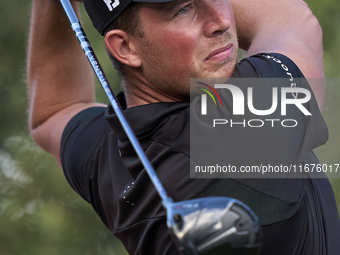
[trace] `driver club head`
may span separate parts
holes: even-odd
[[[224,197],[208,197],[168,204],[167,209],[167,224],[175,243],[182,254],[187,255],[209,254],[216,255],[253,255],[258,254],[260,249],[261,229],[257,221],[257,217],[248,206],[238,200]]]

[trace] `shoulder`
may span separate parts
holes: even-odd
[[[235,70],[231,78],[284,78],[292,76],[298,78],[305,78],[301,71],[298,67],[291,59],[284,55],[277,53],[261,53],[242,59],[236,66]]]
[[[235,70],[231,78],[287,78],[292,79],[294,78],[303,79],[307,81],[311,90],[315,97],[319,108],[322,113],[325,101],[325,82],[324,78],[307,78],[311,75],[307,76],[305,70],[300,69],[300,64],[301,60],[297,61],[283,54],[279,53],[260,53],[246,58],[241,60],[236,66]],[[308,71],[307,74],[309,74],[313,71]],[[311,63],[311,68],[315,64]],[[318,73],[315,71],[316,75]]]

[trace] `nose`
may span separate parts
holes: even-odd
[[[233,19],[233,15],[231,9],[231,7],[227,0],[207,0],[209,1],[202,1],[205,2],[204,11],[204,28],[203,28],[205,36],[209,37],[213,37],[224,33],[229,30],[232,23],[231,19]]]

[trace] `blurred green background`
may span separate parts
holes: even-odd
[[[122,246],[104,226],[94,212],[90,205],[83,201],[70,187],[66,181],[61,170],[52,157],[35,145],[28,133],[27,114],[28,101],[25,81],[26,53],[31,1],[10,0],[10,1],[0,0],[0,18],[1,22],[0,33],[0,171],[0,255],[29,255],[80,254],[85,255],[100,254],[127,254]],[[340,4],[338,0],[326,0],[322,1],[308,0],[307,2],[321,23],[324,34],[325,64],[326,78],[340,78]],[[327,89],[327,99],[324,114],[330,133],[330,138],[327,144],[315,150],[321,162],[329,164],[340,163],[340,120],[339,105],[340,89],[337,80],[333,79]],[[104,69],[113,87],[115,92],[119,91],[120,83],[108,59],[102,41],[83,12],[83,21],[85,29]],[[336,196],[338,208],[340,209],[340,179],[330,179]],[[97,96],[99,101],[108,103],[101,89],[98,84],[97,89]]]

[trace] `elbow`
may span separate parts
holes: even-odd
[[[46,136],[45,139],[42,131],[40,127],[38,126],[39,127],[31,128],[30,126],[30,134],[34,142],[45,151],[49,151],[48,147],[46,143]]]
[[[30,134],[34,142],[40,147],[44,150],[51,153],[51,145],[50,147],[51,141],[51,136],[52,138],[54,133],[53,129],[53,125],[50,125],[48,120],[42,121],[40,119],[33,117],[35,116],[34,111],[30,111],[29,120],[29,128]]]
[[[29,113],[29,128],[30,134],[35,143],[39,146],[46,150],[44,143],[44,140],[42,136],[42,131],[41,126],[43,125],[43,121],[42,121],[39,119],[38,119],[35,108],[31,105]]]
[[[301,32],[303,33],[305,38],[306,38],[306,43],[311,50],[315,53],[317,58],[323,66],[323,33],[322,28],[317,18],[312,12],[306,4],[302,15],[300,16],[304,19],[302,21],[301,19],[302,28]]]
[[[323,33],[322,28],[316,16],[314,16],[311,12],[309,20],[311,32],[315,35],[315,42],[317,46],[319,46],[320,49],[323,50]]]
[[[310,32],[312,36],[312,38],[310,38],[309,47],[311,48],[311,52],[315,54],[316,64],[320,71],[321,72],[319,78],[324,78],[324,61],[323,40],[323,33],[322,28],[317,18],[312,14],[310,14],[310,22],[309,20],[310,26]]]
[[[51,154],[55,159],[60,166],[61,166],[60,157],[60,143],[56,134],[53,133],[53,130],[47,129],[46,130],[45,124],[43,124],[33,129],[30,129],[30,133],[35,143],[45,151]]]

